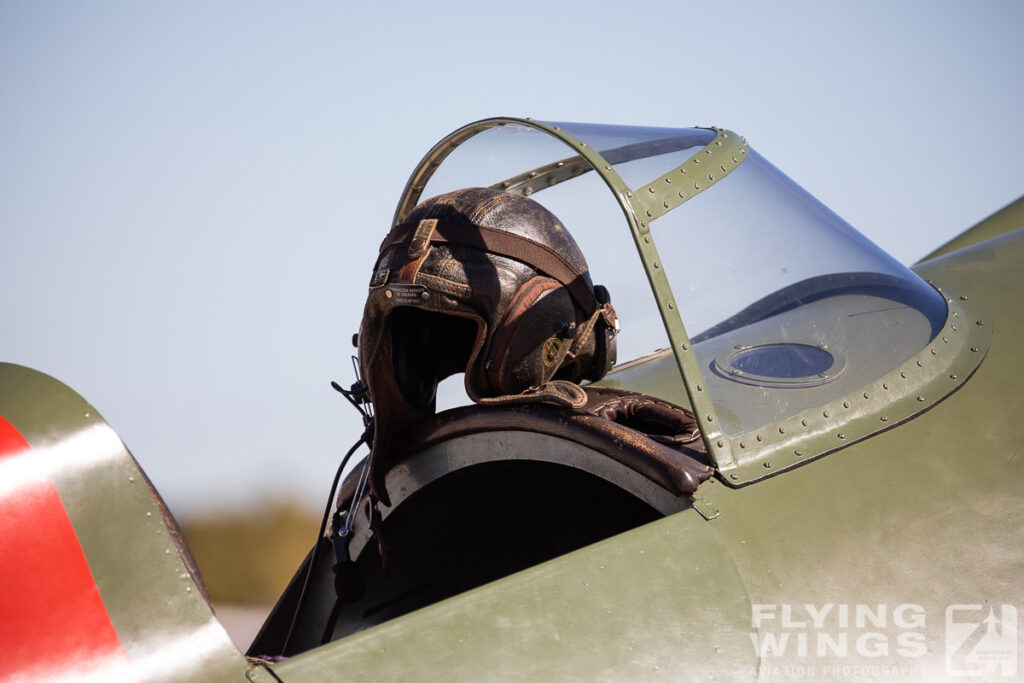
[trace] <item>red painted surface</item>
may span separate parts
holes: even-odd
[[[24,437],[0,415],[0,680],[68,679],[130,680],[130,663],[107,612],[69,518],[55,488],[45,472],[44,454],[33,452]]]

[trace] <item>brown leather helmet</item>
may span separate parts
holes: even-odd
[[[614,363],[617,320],[606,289],[592,284],[586,262],[574,239],[551,212],[527,197],[485,188],[469,188],[434,197],[418,205],[403,223],[394,227],[381,245],[359,333],[360,364],[375,408],[375,437],[371,462],[371,484],[378,498],[388,503],[382,476],[401,455],[393,447],[395,437],[406,426],[433,413],[438,381],[465,370],[465,389],[478,404],[541,401],[580,408],[587,398],[575,383],[602,378]]]

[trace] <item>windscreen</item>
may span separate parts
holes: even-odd
[[[735,436],[827,402],[865,386],[914,356],[938,333],[946,318],[945,300],[934,289],[888,255],[751,149],[746,158],[732,173],[686,203],[653,222],[653,234],[722,427],[728,435]]]

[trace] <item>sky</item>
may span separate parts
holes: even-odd
[[[321,510],[337,462],[361,431],[356,415],[328,382],[352,383],[350,335],[357,330],[373,260],[410,171],[436,141],[465,123],[496,115],[650,126],[720,125],[743,134],[757,150],[897,259],[908,264],[1024,193],[1024,140],[1015,128],[1024,120],[1022,2],[522,2],[516,3],[4,2],[0,7],[0,357],[51,374],[81,393],[114,426],[179,517],[290,499]]]

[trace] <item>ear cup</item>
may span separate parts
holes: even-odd
[[[562,366],[571,343],[570,335],[575,329],[576,314],[571,296],[559,282],[544,276],[538,276],[531,279],[518,290],[495,332],[485,365],[492,390],[499,395],[516,394],[549,381]]]

